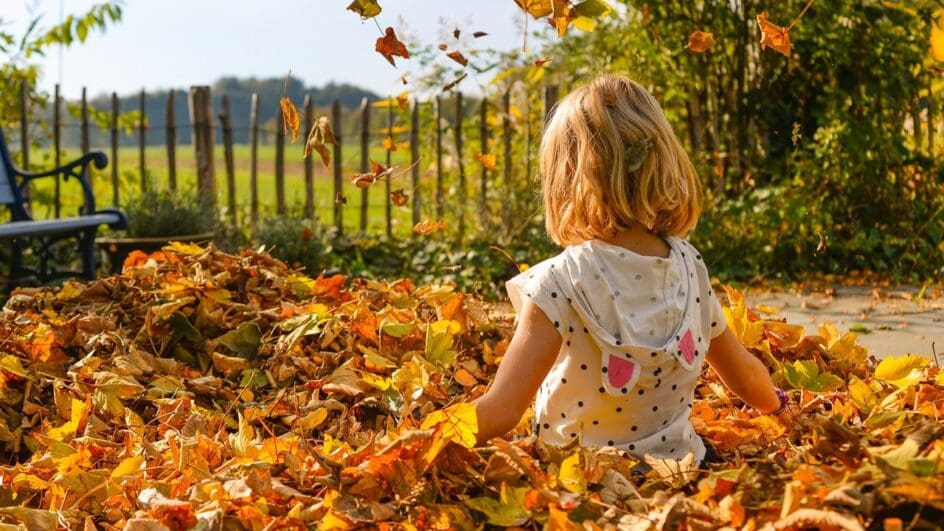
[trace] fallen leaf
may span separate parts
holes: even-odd
[[[533,62],[534,66],[539,68],[542,67],[551,62],[551,58],[539,58]]]

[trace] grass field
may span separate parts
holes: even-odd
[[[359,229],[361,190],[352,185],[350,176],[360,172],[360,145],[346,143],[342,147],[343,194],[348,198],[343,210],[345,230]],[[300,139],[298,144],[285,144],[285,195],[288,212],[302,212],[305,196],[303,147]],[[276,215],[275,150],[274,145],[260,145],[258,149],[258,182],[259,218]],[[315,215],[325,223],[332,223],[335,198],[332,169],[326,168],[315,153],[313,161]],[[250,199],[250,149],[248,145],[235,145],[234,150],[234,165],[236,200],[240,226],[248,219]],[[138,193],[140,179],[138,149],[123,146],[118,151],[119,203]],[[151,181],[160,189],[167,189],[169,180],[166,147],[150,145],[145,151],[145,167]],[[435,160],[427,156],[420,159],[421,218],[434,217],[432,204],[436,175]],[[385,182],[379,182],[368,188],[368,232],[381,233],[385,226]],[[178,189],[194,190],[196,185],[195,155],[192,146],[182,145],[176,149]],[[403,148],[391,153],[391,163],[399,169],[393,175],[402,174],[391,183],[392,190],[403,188],[412,198],[409,148]],[[94,172],[93,180],[98,207],[113,204],[111,178],[114,161],[102,171]],[[38,217],[52,217],[53,181],[37,182],[32,195],[39,200],[34,203],[34,214]],[[217,146],[214,164],[218,190],[218,204],[223,208],[227,206],[228,189],[223,147]],[[82,201],[78,187],[71,183],[62,183],[62,215],[74,213]],[[403,207],[392,206],[393,230],[395,234],[407,234],[411,226],[411,204]],[[466,162],[469,185],[469,198],[476,197],[480,168],[477,164]],[[370,150],[370,159],[385,164],[387,153],[377,140]],[[450,200],[455,194],[446,189],[447,211],[453,212],[459,206]],[[52,161],[51,153],[34,154],[33,161]],[[77,156],[79,150],[73,149],[63,154],[62,160],[67,161]],[[44,162],[36,162],[33,169],[43,166]],[[455,181],[454,177],[449,175],[446,182]]]

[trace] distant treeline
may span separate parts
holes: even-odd
[[[368,90],[345,83],[330,82],[320,87],[314,86],[306,87],[303,81],[291,76],[286,85],[284,78],[247,78],[225,77],[216,81],[211,88],[215,116],[219,115],[221,98],[224,94],[228,96],[233,125],[234,143],[248,143],[251,94],[259,94],[259,128],[274,130],[279,110],[279,103],[285,85],[285,93],[303,113],[302,105],[306,95],[310,95],[317,112],[326,113],[336,97],[347,109],[357,108],[364,97],[379,99],[378,95]],[[166,108],[169,90],[146,92],[144,106],[148,128],[146,139],[147,145],[165,145]],[[111,95],[102,94],[88,100],[91,108],[90,145],[93,149],[101,149],[109,144],[109,132],[98,127],[94,116],[104,117],[101,113],[111,113]],[[189,126],[188,89],[174,89],[174,109],[178,143],[187,144],[191,143],[191,132]],[[77,109],[78,101],[69,100],[63,106],[63,121],[69,124],[62,129],[63,146],[77,146],[81,142],[77,116],[72,116],[66,107]],[[140,93],[119,95],[119,108],[121,113],[136,111],[140,108]],[[120,144],[137,145],[137,133],[127,136],[121,131]],[[271,141],[272,135],[262,132],[261,141]],[[42,117],[52,123],[52,111],[48,109],[48,117]]]

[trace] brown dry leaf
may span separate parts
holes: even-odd
[[[401,110],[406,110],[409,106],[409,92],[404,92],[396,96],[396,101],[398,105]]]
[[[440,221],[438,222],[432,221],[428,219],[416,224],[413,228],[413,232],[423,235],[428,235],[436,231],[446,229],[446,224]]]
[[[461,33],[459,28],[455,28],[453,32],[453,34],[454,38],[458,40],[460,37]]]
[[[310,157],[312,150],[317,151],[321,157],[323,162],[326,167],[330,166],[331,158],[331,153],[325,144],[337,144],[337,140],[333,133],[329,119],[325,116],[320,116],[314,123],[310,131],[306,142],[305,157]]]
[[[351,177],[352,183],[359,188],[365,188],[379,180],[389,177],[393,170],[393,166],[387,167],[375,161],[371,160],[371,172],[368,173],[356,174]]]
[[[474,156],[476,160],[481,166],[487,170],[496,170],[496,155],[491,153],[476,152]]]
[[[339,192],[336,194],[335,203],[337,205],[345,205],[347,204],[347,200],[346,196]]]
[[[477,31],[473,33],[473,38],[480,38],[488,35],[488,33],[483,31]]]
[[[688,49],[693,52],[698,53],[703,53],[711,49],[714,40],[713,33],[697,30],[695,30],[690,34],[688,44]]]
[[[533,63],[535,67],[542,67],[551,62],[551,58],[540,58],[536,60]]]
[[[757,15],[757,20],[761,30],[762,34],[761,44],[763,49],[769,47],[788,57],[791,55],[792,46],[789,37],[789,28],[783,28],[774,24],[767,20],[765,12],[762,12]]]
[[[468,66],[468,60],[460,51],[456,50],[447,54],[447,56],[456,62],[463,66]]]
[[[438,46],[438,48],[440,51],[444,51],[448,50],[448,45],[444,43],[440,43]]]
[[[399,206],[406,206],[409,200],[409,195],[405,193],[403,189],[398,189],[391,192],[391,200],[394,205]]]
[[[409,58],[409,53],[404,43],[398,40],[392,27],[387,27],[384,36],[377,39],[375,46],[375,50],[383,56],[391,65],[396,66],[393,56],[398,56],[404,58]]]
[[[291,132],[292,136],[292,143],[296,142],[300,125],[300,117],[297,109],[289,98],[284,97],[280,99],[280,104],[285,130]]]
[[[463,80],[467,77],[467,73],[463,73],[456,79],[449,83],[443,87],[443,92],[446,92],[454,88]]]

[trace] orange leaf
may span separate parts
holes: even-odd
[[[409,195],[405,193],[403,189],[396,189],[391,194],[391,200],[394,205],[399,206],[404,206],[408,203],[409,199]]]
[[[383,139],[382,144],[385,150],[393,152],[398,150],[397,146],[391,137],[388,136]]]
[[[447,225],[443,222],[436,222],[429,220],[424,220],[414,226],[412,230],[418,234],[427,235],[438,230],[445,230]]]
[[[438,49],[441,51],[445,51],[449,48],[448,47],[445,43],[441,43],[438,45]]]
[[[327,149],[326,144],[332,144],[337,145],[337,140],[333,133],[329,120],[326,116],[321,116],[314,122],[307,138],[305,152],[305,158],[310,157],[312,151],[316,149],[321,157],[323,162],[326,167],[330,165],[331,157],[331,152]]]
[[[447,54],[447,56],[463,66],[468,66],[468,60],[460,51],[456,50]]]
[[[462,73],[458,78],[444,86],[443,88],[443,92],[446,92],[450,90],[459,84],[467,75],[467,73]]]
[[[461,385],[465,387],[469,387],[473,386],[477,384],[477,380],[475,378],[470,372],[463,368],[459,368],[454,375],[454,379]]]
[[[342,193],[338,192],[336,196],[335,203],[335,204],[340,205],[346,205],[347,203],[347,198]]]
[[[378,180],[388,177],[392,173],[393,167],[387,167],[375,161],[371,160],[371,164],[372,168],[370,173],[355,174],[351,178],[353,184],[359,188],[366,188]]]
[[[300,117],[297,109],[289,98],[285,97],[280,99],[280,103],[285,130],[292,132],[292,143],[296,142],[300,125]]]
[[[549,58],[541,58],[534,61],[534,66],[538,67],[542,67],[551,61],[551,59]]]
[[[375,46],[375,50],[381,54],[391,65],[396,66],[393,56],[398,56],[404,58],[409,58],[409,53],[406,47],[396,36],[395,32],[392,27],[387,27],[384,36],[377,39]]]
[[[709,50],[713,44],[713,33],[696,30],[690,34],[688,44],[689,50],[696,53],[703,53]]]
[[[481,166],[487,170],[496,170],[496,155],[489,153],[476,152],[474,156]]]
[[[762,32],[761,44],[763,49],[770,47],[784,55],[789,57],[791,53],[792,45],[789,39],[788,28],[783,28],[774,24],[767,20],[765,12],[762,12],[756,16],[758,23]]]
[[[401,110],[406,110],[409,105],[409,92],[404,92],[397,96],[396,95],[396,99],[397,103]]]

